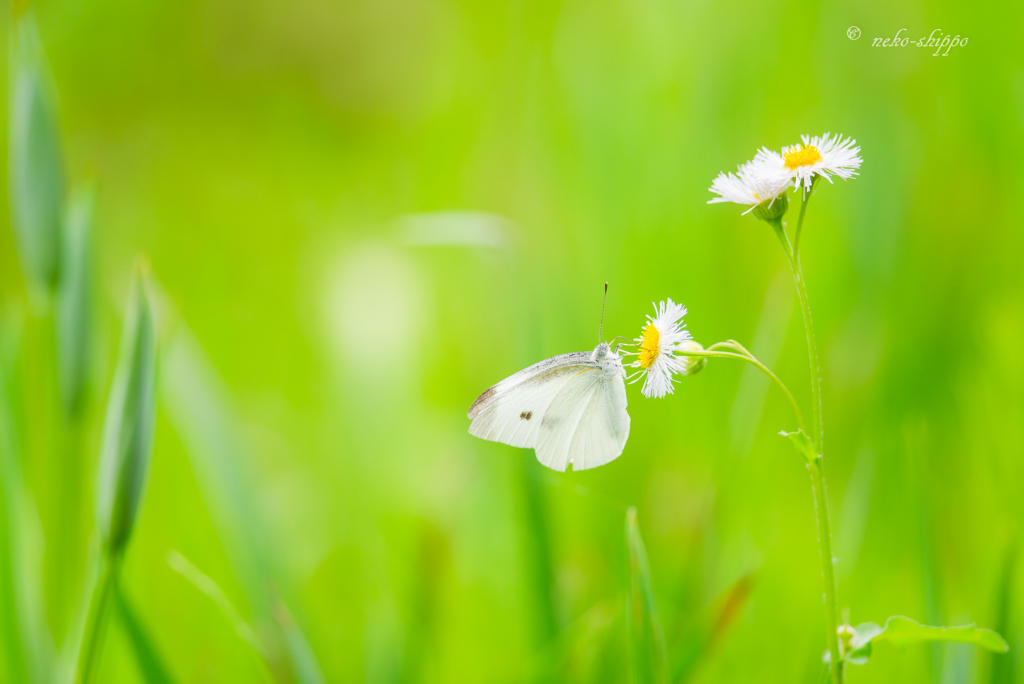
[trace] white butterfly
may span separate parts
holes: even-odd
[[[564,472],[570,463],[575,471],[593,468],[610,462],[621,454],[628,437],[630,424],[625,387],[625,373],[618,351],[607,343],[600,343],[593,352],[574,352],[546,359],[505,379],[484,392],[470,407],[468,416],[472,421],[469,431],[472,435],[518,447],[534,448],[539,462],[550,468]]]

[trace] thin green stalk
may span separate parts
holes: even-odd
[[[732,341],[715,344],[703,351],[682,351],[676,352],[682,356],[687,356],[713,358],[731,358],[745,361],[757,367],[771,379],[780,389],[788,399],[797,419],[799,427],[806,432],[806,426],[798,404],[789,390],[773,372],[761,363],[739,344]],[[714,351],[720,347],[741,349],[743,353]]]
[[[799,258],[790,242],[780,218],[770,222],[779,239],[791,269],[802,310],[809,356],[814,432],[812,438],[817,448],[817,458],[809,464],[818,526],[819,547],[825,590],[825,612],[828,648],[830,656],[829,668],[832,684],[842,684],[844,680],[843,664],[840,655],[838,632],[838,605],[825,481],[823,470],[823,432],[821,394],[821,373],[810,308]],[[801,207],[798,229],[802,227],[803,216],[807,201],[806,196]]]
[[[792,247],[794,255],[798,257],[799,253],[800,240],[802,232],[802,227],[807,206],[810,196],[810,192],[804,194],[802,200]]]
[[[830,655],[830,671],[832,684],[842,684],[844,680],[844,669],[840,654],[838,634],[838,603],[832,551],[830,525],[822,457],[820,456],[809,466],[815,503],[819,542],[819,550],[825,588],[825,607],[828,651]]]
[[[819,455],[823,454],[823,436],[821,390],[821,372],[808,297],[799,258],[796,254],[783,227],[780,218],[770,222],[776,233],[781,243],[791,269],[802,311],[808,349],[810,368],[812,403],[812,419],[814,432],[811,436],[817,447]]]
[[[792,251],[795,257],[799,260],[799,250],[803,224],[807,205],[811,196],[812,196],[820,177],[816,175],[812,180],[810,191],[802,192],[802,197],[801,206],[798,218],[796,230],[794,236]]]
[[[103,559],[99,578],[95,587],[86,622],[81,648],[79,652],[77,672],[75,680],[75,684],[90,684],[97,674],[107,622],[111,611],[113,595],[121,565],[122,559],[119,555]]]

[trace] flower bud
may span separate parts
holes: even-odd
[[[9,163],[10,206],[22,267],[29,282],[51,292],[59,280],[61,226],[65,195],[65,181],[62,152],[59,134],[55,91],[32,13],[27,12],[12,18],[10,40]]]
[[[771,200],[766,200],[754,207],[753,212],[756,217],[766,221],[770,221],[780,219],[784,216],[788,209],[789,202],[787,193],[783,192],[779,195]]]
[[[105,419],[98,486],[97,515],[105,551],[109,557],[122,553],[130,537],[145,490],[152,452],[155,416],[155,394],[157,339],[155,317],[146,287],[144,269],[138,268],[125,319],[116,369]]]
[[[92,333],[91,288],[91,235],[93,231],[93,192],[88,189],[76,191],[70,203],[64,225],[61,279],[57,291],[55,314],[55,324],[59,387],[66,416],[73,417],[81,413],[88,377]]]
[[[697,356],[681,356],[680,358],[684,363],[684,369],[679,372],[683,375],[692,375],[701,371],[706,365],[707,361],[707,357]],[[701,344],[692,339],[681,342],[678,347],[678,351],[685,352],[703,352],[704,348]]]

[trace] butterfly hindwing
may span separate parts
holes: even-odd
[[[596,369],[573,377],[555,397],[546,414],[535,449],[540,463],[562,472],[571,464],[574,470],[583,470],[603,465],[617,458],[622,452],[628,437],[630,422],[627,407],[624,381],[621,375],[609,376]]]

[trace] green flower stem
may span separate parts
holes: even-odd
[[[814,433],[812,439],[817,449],[817,458],[809,464],[818,526],[819,547],[825,591],[825,611],[828,649],[830,656],[830,672],[832,684],[842,684],[844,680],[843,663],[840,656],[838,633],[838,605],[825,481],[823,470],[823,433],[821,395],[821,373],[808,298],[799,257],[789,240],[780,218],[770,222],[781,244],[791,269],[802,311],[809,355]],[[806,197],[802,203],[797,236],[802,223],[807,201]]]
[[[788,399],[797,419],[799,427],[806,432],[806,426],[798,404],[789,390],[773,372],[761,363],[749,352],[738,343],[730,340],[726,342],[717,343],[703,351],[680,351],[676,352],[679,356],[714,358],[731,358],[745,361],[760,369],[765,374],[778,386]],[[726,352],[716,351],[717,348],[730,348],[739,352]]]
[[[118,555],[103,558],[99,577],[90,604],[78,659],[77,673],[75,679],[75,684],[90,684],[97,675],[107,623],[113,605],[114,593],[121,566],[122,557]]]
[[[812,181],[810,190],[803,192],[801,206],[798,218],[797,225],[794,237],[792,249],[794,256],[799,260],[799,249],[803,223],[807,205],[821,176],[815,175]]]

